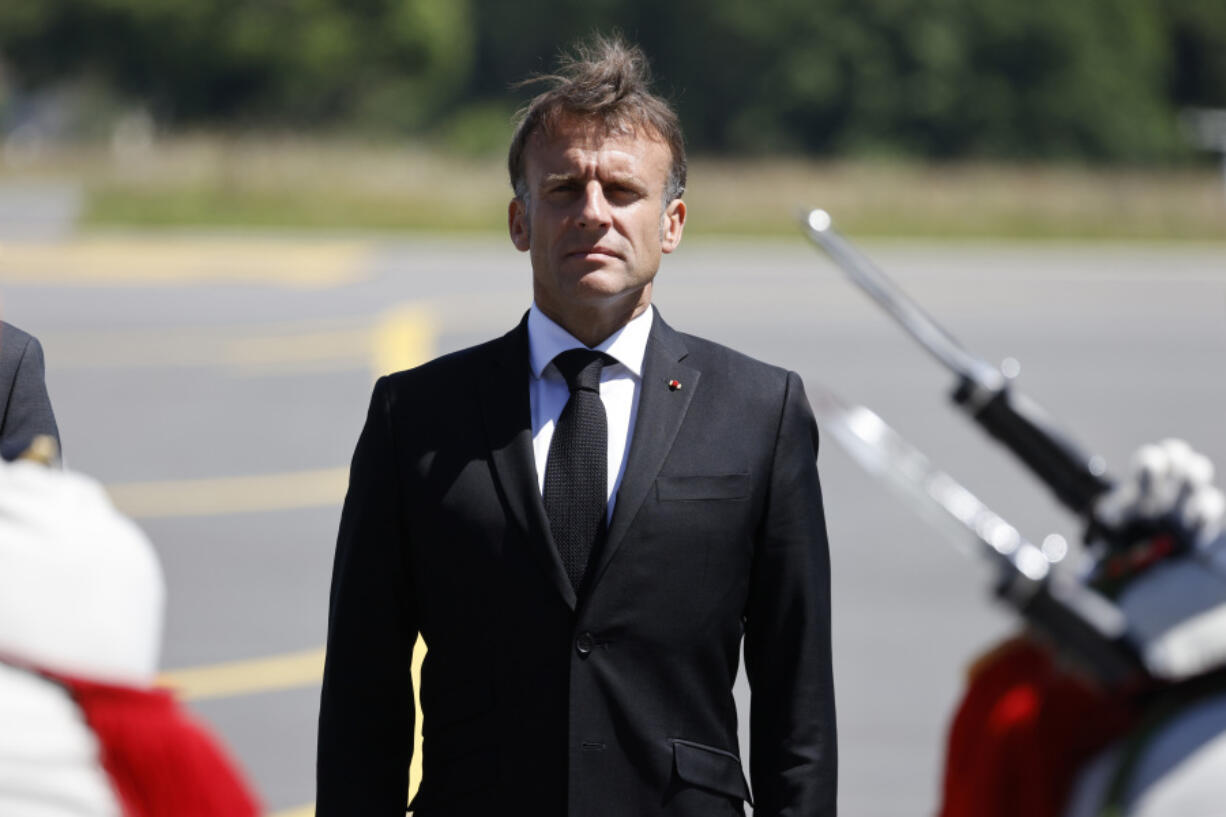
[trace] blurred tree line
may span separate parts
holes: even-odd
[[[424,136],[475,149],[503,147],[509,114],[532,90],[509,91],[511,82],[551,68],[559,48],[595,30],[619,29],[649,52],[660,89],[677,103],[693,150],[710,152],[1011,158],[1084,158],[1107,161],[1163,161],[1189,153],[1176,116],[1185,107],[1226,107],[1226,2],[1219,0],[675,0],[666,4],[644,0],[256,0],[11,0],[0,6],[0,127],[13,128],[37,94],[81,82],[150,111],[159,127],[286,128]]]

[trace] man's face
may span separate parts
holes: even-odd
[[[680,242],[685,216],[685,204],[678,199],[666,204],[663,200],[672,154],[664,142],[643,131],[606,134],[582,120],[564,121],[551,135],[534,134],[525,149],[526,200],[513,199],[509,212],[509,227],[514,246],[531,254],[536,302],[543,312],[572,332],[595,313],[632,315],[642,311],[650,300],[651,284],[664,253],[671,252]]]

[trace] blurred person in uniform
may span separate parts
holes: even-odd
[[[43,351],[38,339],[6,322],[0,321],[0,421],[0,452],[11,458],[25,450],[36,436],[47,435],[53,438],[58,446],[60,442],[56,424],[45,383]]]
[[[180,708],[168,691],[154,687],[161,638],[165,589],[156,554],[142,531],[115,510],[101,486],[84,475],[47,467],[55,452],[49,438],[40,438],[33,449],[41,460],[0,461],[0,815],[7,817],[254,817],[260,810],[238,771],[215,741]]]
[[[1097,502],[1096,522],[1128,533],[1128,548],[1100,549],[1085,580],[1117,603],[1147,666],[1161,673],[1108,689],[1061,654],[1060,644],[1049,644],[1028,633],[1007,640],[976,661],[950,733],[940,817],[1172,817],[1209,817],[1226,813],[1226,627],[1226,497],[1213,485],[1213,464],[1179,440],[1168,440],[1138,450],[1130,476]]]
[[[409,809],[421,816],[694,817],[743,813],[751,791],[742,771],[733,688],[742,641],[752,693],[750,721],[752,804],[759,817],[832,817],[836,810],[836,744],[830,649],[829,558],[818,473],[816,425],[799,376],[670,328],[650,302],[661,256],[677,249],[686,219],[684,142],[674,110],[649,90],[645,57],[621,41],[599,39],[567,61],[527,108],[511,143],[509,229],[512,242],[531,261],[534,303],[518,326],[501,338],[378,380],[353,461],[335,557],[319,733],[317,815],[393,816],[405,813],[414,722],[410,656],[419,632],[428,646],[421,677],[424,743],[422,785]]]

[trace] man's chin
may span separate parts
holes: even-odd
[[[624,260],[612,255],[594,254],[578,254],[566,256],[563,262],[562,268],[577,277],[600,276],[610,276],[625,277],[627,273]]]
[[[643,289],[643,286],[631,286],[624,276],[604,274],[598,272],[584,276],[577,281],[573,290],[575,300],[595,306],[623,300],[636,300]]]
[[[573,284],[572,291],[577,296],[609,297],[624,291],[626,287],[627,277],[622,269],[611,264],[578,264],[571,267]]]
[[[555,280],[560,288],[551,288],[553,296],[546,295],[545,300],[564,309],[578,308],[604,311],[640,301],[643,297],[643,291],[649,282],[640,281],[636,282],[622,269],[604,266],[595,268],[572,268],[562,270],[564,274]],[[542,299],[538,291],[538,301]]]

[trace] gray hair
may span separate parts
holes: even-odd
[[[576,118],[595,123],[607,134],[642,129],[663,141],[669,148],[672,160],[664,194],[664,204],[682,196],[685,190],[687,169],[684,141],[678,117],[669,103],[650,91],[650,70],[646,57],[640,48],[628,44],[618,35],[607,37],[597,35],[590,41],[577,44],[572,53],[561,55],[558,73],[530,78],[521,84],[548,83],[552,86],[535,97],[517,114],[517,125],[508,153],[508,168],[512,187],[517,197],[527,202],[524,153],[529,139],[536,132],[551,134],[565,119]]]

